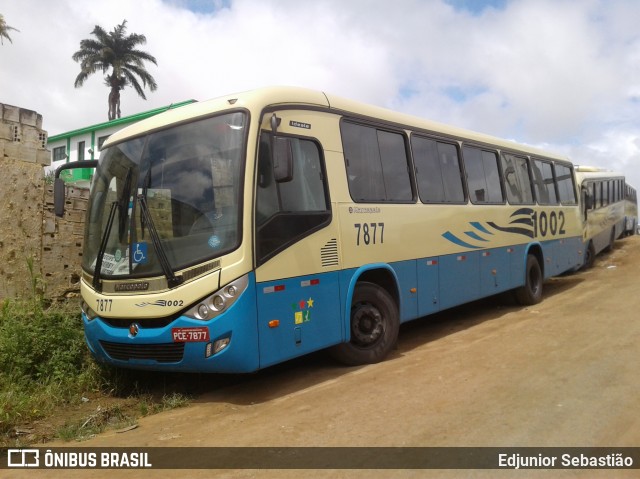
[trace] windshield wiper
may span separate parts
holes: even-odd
[[[113,226],[116,211],[119,211],[119,238],[122,243],[126,228],[126,224],[128,205],[130,194],[132,178],[132,168],[130,167],[124,180],[123,189],[119,198],[111,204],[111,208],[106,227],[102,235],[100,247],[97,254],[96,262],[92,284],[97,293],[102,291],[101,274],[102,263],[108,244],[110,233]]]
[[[146,201],[148,189],[151,181],[151,165],[149,165],[143,184],[142,194]],[[144,217],[143,215],[140,216],[141,238],[144,239],[145,231],[145,222]]]
[[[146,198],[144,194],[140,194],[137,196],[140,207],[141,216],[148,229],[155,250],[162,269],[167,281],[169,288],[173,288],[183,283],[183,276],[176,276],[167,257],[163,247],[156,228],[153,221],[146,202]]]
[[[107,246],[111,230],[114,222],[115,214],[118,209],[119,205],[118,201],[114,201],[111,205],[111,209],[108,218],[107,224],[101,239],[101,244],[96,257],[96,262],[92,284],[94,288],[97,292],[102,292],[101,278],[100,276],[103,259]]]

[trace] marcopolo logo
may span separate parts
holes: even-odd
[[[39,467],[40,463],[40,451],[37,449],[8,449],[8,462],[7,464],[9,468],[18,468]]]

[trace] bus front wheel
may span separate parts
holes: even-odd
[[[331,349],[331,354],[342,363],[349,365],[358,365],[376,363],[382,361],[389,353],[396,343],[399,331],[399,315],[398,308],[394,300],[386,290],[376,284],[367,282],[361,282],[356,285],[353,296],[350,315],[350,331],[351,337],[349,342],[340,344]]]
[[[515,292],[517,301],[522,305],[531,305],[539,303],[542,299],[543,279],[543,275],[537,257],[529,253],[527,258],[525,280],[525,285],[515,290]]]

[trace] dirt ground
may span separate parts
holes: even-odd
[[[403,325],[397,349],[387,361],[375,365],[348,368],[338,365],[325,354],[317,353],[249,376],[198,376],[204,391],[190,406],[140,419],[138,427],[127,432],[108,432],[72,447],[227,446],[493,446],[626,447],[640,446],[640,383],[637,376],[640,363],[640,236],[617,241],[614,251],[600,256],[592,269],[546,281],[543,303],[523,309],[502,295]],[[258,477],[262,478],[327,477],[640,477],[638,469],[625,471],[425,470],[372,471],[364,470],[264,470],[42,471],[0,471],[2,477],[69,477],[156,477]]]

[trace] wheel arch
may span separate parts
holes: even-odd
[[[350,315],[351,305],[356,285],[360,282],[369,282],[378,285],[387,291],[392,298],[400,314],[401,304],[400,300],[399,281],[397,275],[391,266],[385,263],[375,263],[361,266],[355,271],[350,280],[345,301],[343,305],[343,317],[344,337],[346,342],[350,341]]]
[[[533,255],[537,260],[540,267],[542,273],[542,277],[545,278],[545,267],[544,254],[541,243],[530,243],[523,258],[525,275],[526,275],[526,269],[527,259],[529,255]],[[523,281],[526,279],[523,275]]]

